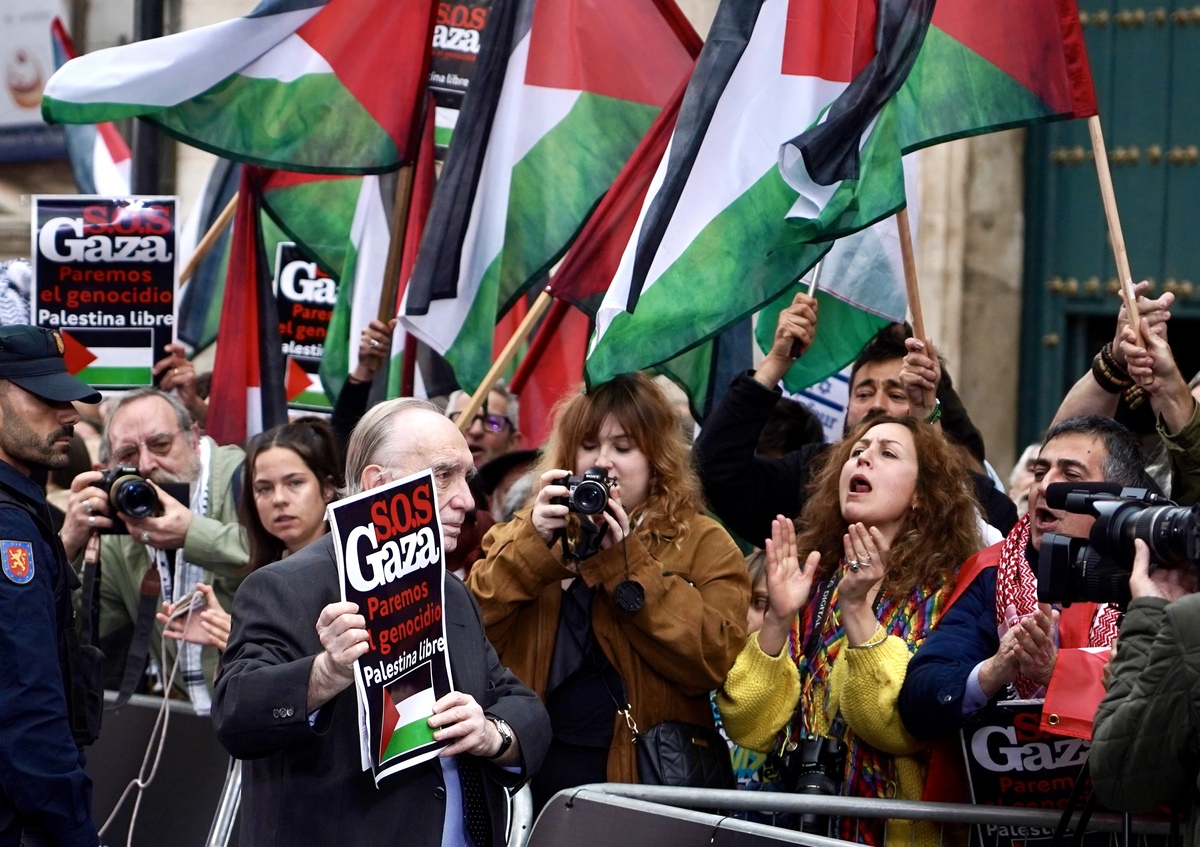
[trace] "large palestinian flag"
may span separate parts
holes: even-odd
[[[434,200],[403,310],[406,328],[448,358],[463,389],[475,389],[490,365],[496,320],[560,258],[662,107],[691,67],[700,42],[672,0],[498,0],[490,12],[478,72],[467,95]]]
[[[284,375],[276,300],[268,273],[260,226],[260,191],[266,176],[258,168],[246,167],[242,171],[234,220],[221,316],[221,333],[213,368],[211,407],[222,411],[208,420],[205,431],[220,444],[243,444],[249,436],[286,421],[286,403],[283,383]]]
[[[413,119],[425,90],[434,6],[433,0],[266,0],[245,17],[160,38],[94,52],[69,62],[50,79],[44,93],[43,114],[49,122],[94,124],[132,117],[145,118],[182,141],[238,161],[298,171],[341,172],[377,172],[393,169],[409,157],[415,142]]]
[[[901,154],[948,139],[1029,123],[1086,116],[1096,111],[1074,0],[939,0],[931,16],[927,0],[723,0],[687,92],[668,155],[654,179],[632,240],[601,308],[588,365],[588,380],[598,384],[617,374],[656,365],[693,348],[779,296],[829,249],[828,240],[866,227],[894,213],[905,201]],[[798,362],[805,385],[839,370],[887,319],[889,308],[839,290],[848,277],[822,279],[819,345]]]

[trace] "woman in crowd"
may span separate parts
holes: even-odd
[[[638,782],[632,724],[642,733],[668,719],[713,726],[709,691],[721,684],[744,642],[750,586],[742,556],[727,532],[705,515],[700,486],[673,410],[658,387],[643,374],[631,374],[565,400],[558,408],[532,504],[510,522],[493,528],[483,542],[486,558],[474,567],[467,582],[481,605],[488,635],[503,662],[546,701],[554,731],[550,752],[531,786],[538,809],[558,790],[592,782]],[[563,479],[595,468],[605,472],[609,485],[606,508],[598,514],[581,514],[565,504],[570,492]]]
[[[881,417],[861,424],[836,447],[811,485],[796,535],[792,522],[778,516],[766,544],[769,600],[760,631],[749,639],[717,698],[726,730],[734,741],[757,750],[777,750],[812,737],[840,740],[825,742],[821,768],[829,779],[824,791],[848,796],[920,799],[926,775],[923,745],[905,733],[895,705],[908,661],[938,619],[952,592],[957,568],[981,547],[977,506],[958,455],[933,428],[910,417]],[[828,834],[870,845],[935,845],[940,835],[936,825],[842,817]],[[795,768],[780,766],[783,778],[795,780]]]
[[[302,549],[329,531],[324,512],[342,483],[342,458],[333,433],[328,424],[316,417],[304,417],[254,436],[247,445],[243,490],[238,506],[240,521],[247,530],[250,557],[246,569],[247,573]],[[209,585],[199,583],[196,593],[203,596],[203,608],[190,614],[170,618],[176,604],[165,604],[159,619],[167,623],[166,635],[203,644],[214,644],[223,652],[230,632],[230,616],[222,607]]]

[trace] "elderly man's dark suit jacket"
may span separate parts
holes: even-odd
[[[324,605],[340,600],[332,536],[327,535],[304,550],[251,574],[238,589],[233,608],[233,627],[211,710],[220,740],[233,756],[246,759],[241,807],[241,843],[246,847],[313,845],[436,847],[441,843],[446,791],[437,759],[383,779],[379,787],[361,765],[354,687],[349,687],[320,709],[312,727],[305,708],[312,659],[322,650],[314,626]],[[474,697],[487,712],[508,721],[520,742],[526,775],[511,774],[487,762],[483,768],[496,846],[503,844],[506,809],[503,785],[517,784],[540,765],[551,735],[547,713],[535,695],[502,666],[486,637],[479,612],[464,585],[447,577],[444,615],[454,686]]]

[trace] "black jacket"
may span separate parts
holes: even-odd
[[[240,838],[247,847],[317,845],[439,847],[441,840],[446,794],[440,765],[436,759],[385,778],[376,788],[372,774],[361,767],[355,693],[353,685],[317,711],[314,725],[305,712],[310,668],[321,646],[314,626],[323,607],[340,599],[332,533],[284,560],[253,572],[237,590],[232,614],[233,627],[215,692],[212,714],[220,740],[233,756],[245,759]],[[521,746],[526,774],[514,774],[486,762],[482,771],[497,847],[503,844],[507,810],[503,787],[518,784],[541,764],[550,739],[549,717],[537,697],[502,666],[485,635],[478,608],[462,583],[451,576],[445,580],[445,615],[448,649],[455,689],[471,694],[488,713],[508,721]]]

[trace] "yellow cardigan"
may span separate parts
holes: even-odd
[[[841,649],[829,675],[830,705],[828,714],[810,715],[811,731],[820,734],[828,733],[830,716],[839,710],[849,729],[862,741],[894,757],[897,782],[890,797],[905,800],[921,799],[927,772],[927,757],[921,753],[928,745],[905,732],[896,704],[911,654],[907,644],[896,636],[886,636],[882,626],[878,626],[869,646]],[[799,670],[785,648],[778,657],[767,656],[759,646],[757,632],[747,640],[716,699],[727,733],[736,743],[761,751],[770,751],[778,734],[794,716],[800,693]],[[886,847],[934,847],[955,842],[949,830],[943,840],[939,823],[889,820],[886,831]]]

